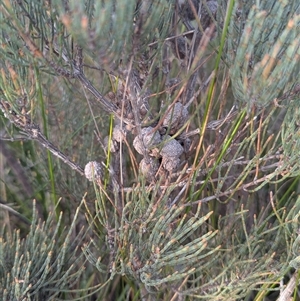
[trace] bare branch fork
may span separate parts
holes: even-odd
[[[70,159],[48,140],[46,138],[42,133],[38,125],[32,122],[28,114],[22,115],[15,112],[11,107],[8,102],[4,102],[3,100],[0,100],[0,108],[3,112],[6,117],[17,127],[30,139],[38,141],[41,145],[47,149],[53,154],[60,159],[74,170],[78,172],[80,175],[84,176],[84,170],[78,164],[74,162]]]
[[[112,114],[123,122],[127,124],[132,124],[132,121],[118,114],[117,109],[118,109],[116,105],[109,101],[99,92],[85,75],[83,69],[83,52],[81,47],[78,46],[76,47],[77,51],[75,60],[69,59],[67,55],[64,54],[64,50],[62,53],[62,57],[65,62],[72,68],[73,72],[72,72],[60,67],[59,68],[55,65],[53,61],[51,61],[44,57],[48,63],[58,74],[67,78],[75,78],[79,80],[85,89],[87,89],[96,99],[96,100],[100,102],[103,107],[108,113]],[[60,52],[54,50],[55,55],[59,55]],[[46,45],[46,47],[49,51],[49,46]]]

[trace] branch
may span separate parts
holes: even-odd
[[[0,108],[3,112],[5,117],[9,119],[11,123],[12,123],[18,128],[30,139],[38,141],[40,144],[65,163],[70,166],[73,170],[77,171],[80,175],[84,176],[84,170],[77,164],[70,159],[55,146],[49,141],[46,138],[42,133],[38,125],[32,122],[28,114],[19,114],[11,108],[10,103],[0,100]]]

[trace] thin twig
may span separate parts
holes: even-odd
[[[68,165],[74,170],[83,176],[84,176],[84,170],[77,164],[70,159],[63,153],[42,134],[38,125],[32,122],[28,114],[24,115],[18,113],[12,109],[9,103],[0,100],[0,108],[4,113],[5,116],[18,128],[22,131],[22,133],[30,139],[38,141],[41,145],[47,149],[54,155]]]
[[[6,210],[19,218],[25,223],[29,225],[31,224],[30,220],[29,220],[18,212],[12,208],[7,205],[6,205],[1,202],[0,203],[0,208],[4,210]]]

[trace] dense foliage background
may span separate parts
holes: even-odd
[[[300,4],[298,0],[265,0],[261,1],[223,0],[119,0],[87,1],[51,0],[36,1],[2,0],[0,4],[1,39],[0,48],[0,230],[0,300],[298,300],[299,259],[300,91]]]

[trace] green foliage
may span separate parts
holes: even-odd
[[[297,278],[299,266],[299,150],[299,119],[300,5],[298,0],[230,1],[173,1],[169,0],[39,1],[0,0],[0,119],[1,221],[4,225],[0,243],[0,296],[4,300],[123,300],[262,300],[293,297],[297,301]],[[30,215],[32,198],[37,199],[30,230],[26,224]],[[289,284],[284,291],[282,284],[286,276],[290,276]],[[86,228],[85,236],[74,229]],[[83,197],[85,208],[77,205]]]
[[[206,222],[211,214],[210,212],[204,216],[200,217],[200,204],[196,213],[191,217],[184,213],[185,207],[183,206],[179,207],[174,205],[168,209],[166,205],[166,200],[162,200],[159,204],[155,203],[155,199],[144,194],[143,201],[133,200],[128,202],[123,209],[121,222],[119,228],[116,220],[115,230],[111,238],[112,243],[110,252],[113,253],[113,260],[108,268],[105,264],[101,264],[101,253],[97,256],[92,254],[91,250],[98,244],[93,241],[84,251],[89,261],[95,265],[101,273],[110,273],[112,278],[117,274],[126,275],[144,284],[147,289],[151,291],[153,286],[158,290],[162,284],[177,281],[191,274],[200,269],[204,261],[211,257],[213,253],[218,250],[218,245],[213,249],[207,249],[207,246],[216,234],[216,231],[204,231],[202,235],[196,239],[190,239],[194,232]],[[134,191],[133,194],[142,194],[142,192]]]
[[[109,279],[113,279],[119,274],[135,280],[140,286],[142,294],[147,301],[158,298],[160,291],[169,291],[168,288],[180,288],[178,292],[170,292],[164,296],[164,300],[170,299],[178,294],[182,296],[188,296],[189,300],[197,299],[214,300],[236,300],[240,298],[249,298],[257,290],[257,295],[266,296],[270,292],[279,291],[273,284],[280,281],[281,277],[289,271],[289,266],[298,268],[298,234],[300,199],[295,200],[291,197],[284,208],[277,210],[271,196],[272,211],[265,209],[255,218],[251,230],[247,229],[247,210],[242,210],[232,215],[226,216],[219,220],[218,231],[208,231],[207,226],[208,219],[211,213],[204,215],[202,206],[198,206],[197,211],[184,213],[184,206],[180,207],[174,206],[166,210],[166,200],[161,200],[160,204],[154,204],[150,197],[144,194],[142,189],[135,189],[132,193],[132,197],[139,195],[139,201],[134,198],[126,204],[122,213],[122,219],[119,225],[116,219],[114,229],[110,229],[106,236],[98,236],[85,246],[84,252],[88,260],[102,273]],[[103,254],[110,254],[111,261],[109,265],[105,262],[107,256]],[[97,220],[89,220],[96,228]],[[99,215],[107,215],[101,211],[106,209],[102,208]],[[181,284],[187,282],[187,287]]]
[[[299,152],[298,154],[300,140],[300,136],[299,119],[300,115],[299,108],[299,100],[294,100],[289,103],[286,115],[284,121],[283,125],[282,136],[284,155],[282,165],[280,169],[288,170],[289,175],[298,176],[299,174]]]
[[[229,52],[232,56],[228,63],[233,66],[230,69],[233,91],[237,99],[251,107],[254,103],[258,105],[266,107],[283,93],[291,89],[297,79],[297,75],[299,71],[299,57],[300,53],[299,42],[299,27],[300,17],[299,15],[300,5],[298,1],[269,1],[263,1],[257,5],[253,5],[252,0],[242,5],[241,16],[237,16],[231,26],[229,44]],[[240,20],[249,12],[247,19],[244,25]]]
[[[63,296],[64,292],[68,292],[77,282],[85,268],[75,263],[81,261],[82,253],[79,252],[78,245],[82,239],[82,233],[75,235],[74,232],[78,210],[68,231],[61,229],[62,213],[54,226],[53,214],[50,214],[46,222],[38,221],[37,213],[34,202],[32,223],[28,235],[24,238],[20,238],[20,232],[15,230],[11,237],[6,233],[6,238],[2,236],[0,244],[0,296],[1,300],[56,300]]]

